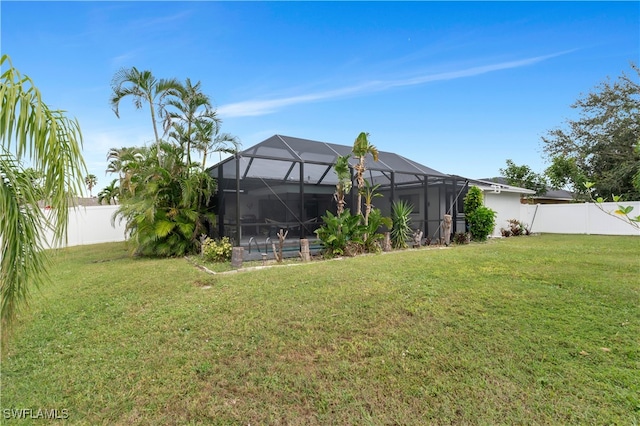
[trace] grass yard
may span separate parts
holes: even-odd
[[[59,410],[71,424],[252,424],[356,424],[605,425],[634,425],[640,422],[640,237],[542,235],[511,238],[441,250],[425,249],[221,275],[208,275],[184,259],[135,259],[128,257],[124,244],[107,244],[66,249],[58,253],[51,271],[52,283],[33,295],[31,308],[22,315],[9,346],[3,348],[1,401],[2,423],[32,423],[14,419],[12,410],[32,409],[25,415],[38,416],[38,410]]]

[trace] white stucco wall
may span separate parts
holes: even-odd
[[[512,219],[516,219],[522,221],[521,216],[521,205],[520,200],[521,196],[519,193],[507,192],[503,191],[499,193],[496,193],[492,191],[484,191],[484,205],[497,212],[495,224],[496,223],[492,236],[497,237],[501,236],[501,228],[507,228],[508,226],[507,220]]]

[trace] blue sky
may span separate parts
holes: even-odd
[[[349,145],[362,130],[370,133],[370,141],[381,150],[396,152],[442,172],[474,178],[497,176],[506,159],[531,166],[536,172],[544,171],[541,136],[577,114],[569,105],[608,78],[630,71],[629,61],[640,61],[640,2],[159,2],[1,2],[1,52],[11,56],[14,66],[33,79],[50,106],[63,109],[79,120],[84,136],[84,156],[90,171],[98,177],[98,190],[108,184],[114,176],[105,175],[108,148],[146,144],[154,139],[147,109],[137,110],[125,98],[118,119],[109,106],[110,80],[118,69],[131,66],[152,71],[157,77],[200,80],[204,91],[212,98],[223,121],[222,131],[237,135],[246,149],[274,134],[278,134]]]

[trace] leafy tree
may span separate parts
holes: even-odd
[[[577,164],[576,158],[560,156],[557,156],[552,159],[551,165],[547,168],[545,173],[548,177],[551,184],[554,188],[566,188],[574,194],[574,197],[579,199],[584,197],[586,189],[584,185],[587,181],[587,178],[582,169]]]
[[[507,167],[504,169],[500,169],[501,175],[505,177],[509,185],[515,186],[532,190],[536,192],[536,195],[543,195],[546,191],[547,184],[543,175],[540,175],[532,171],[529,166],[525,165],[518,166],[510,159],[506,160]]]
[[[90,174],[85,177],[84,182],[90,193],[90,197],[92,197],[92,190],[97,184],[97,178],[94,174]]]
[[[574,189],[582,179],[594,182],[593,189],[597,196],[605,197],[615,194],[627,199],[640,199],[640,190],[634,184],[634,178],[640,171],[640,152],[635,148],[640,142],[640,85],[638,81],[640,70],[636,64],[630,64],[634,74],[633,78],[623,72],[617,80],[612,82],[608,79],[595,88],[592,92],[576,101],[571,107],[579,111],[579,118],[575,120],[567,120],[565,128],[559,128],[552,130],[543,138],[545,154],[553,164],[548,173],[552,181],[562,182],[562,170],[567,168],[567,173],[574,172],[566,177]]]
[[[27,303],[31,287],[46,282],[48,258],[41,235],[42,230],[48,228],[53,231],[54,245],[64,241],[66,237],[69,208],[74,197],[82,193],[83,177],[87,170],[81,154],[82,136],[78,120],[67,118],[63,111],[51,109],[42,99],[40,92],[31,79],[14,68],[8,55],[1,55],[0,64],[4,70],[0,78],[0,143],[0,313],[3,337],[7,336],[8,331],[20,308]],[[46,214],[37,206],[40,200],[53,207]],[[23,162],[29,162],[33,169],[25,169]]]
[[[378,149],[368,141],[369,134],[365,132],[361,132],[354,142],[352,150],[354,156],[358,161],[354,168],[356,172],[356,182],[358,189],[356,214],[360,215],[362,211],[362,196],[365,189],[365,183],[364,174],[366,170],[366,166],[365,161],[367,154],[371,154],[374,161],[378,162]]]
[[[157,127],[157,116],[162,119],[165,114],[165,101],[168,96],[177,96],[182,87],[178,80],[174,79],[158,79],[148,70],[139,71],[135,66],[131,68],[122,68],[115,74],[111,82],[112,92],[110,103],[116,116],[119,118],[119,105],[121,100],[126,97],[132,97],[136,109],[141,109],[144,103],[148,103],[154,132],[156,145],[160,145],[160,139]]]

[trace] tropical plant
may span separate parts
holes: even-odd
[[[97,195],[97,200],[99,204],[105,202],[110,205],[112,200],[116,205],[119,197],[119,187],[117,184],[118,180],[114,179],[111,183],[101,190]]]
[[[384,240],[384,234],[380,231],[384,228],[391,229],[393,225],[391,218],[383,216],[380,209],[372,208],[369,214],[368,221],[364,228],[364,232],[362,238],[364,246],[364,250],[369,253],[376,253],[381,251],[380,241]]]
[[[378,162],[378,149],[368,141],[369,134],[365,132],[361,132],[354,142],[352,150],[354,156],[358,161],[354,168],[356,175],[356,183],[358,188],[356,213],[361,215],[362,209],[362,197],[365,184],[364,174],[366,170],[366,166],[365,161],[367,154],[371,154],[374,161]]]
[[[410,215],[413,213],[413,206],[406,199],[392,202],[392,215],[391,217],[392,221],[391,238],[394,249],[403,249],[408,247],[407,240],[412,236],[411,221]]]
[[[220,123],[215,110],[212,106],[209,96],[203,93],[201,89],[201,82],[198,82],[194,85],[188,77],[183,85],[182,83],[177,90],[177,95],[167,100],[167,106],[173,107],[173,111],[168,109],[165,115],[165,133],[169,132],[170,128],[178,129],[178,136],[174,138],[185,150],[187,164],[191,165],[191,151],[196,142],[196,130],[203,128],[204,123],[210,123],[214,128],[219,128]],[[195,125],[200,122],[200,126]]]
[[[336,185],[336,190],[334,194],[334,198],[337,204],[337,216],[341,216],[344,211],[345,203],[345,196],[350,192],[352,185],[349,161],[350,155],[338,157],[334,166],[334,170],[338,178],[338,182]]]
[[[346,210],[339,215],[333,215],[331,212],[327,211],[325,216],[322,217],[323,225],[315,231],[324,249],[323,253],[327,257],[341,256],[343,255],[352,256],[362,252],[364,249],[364,243],[361,238],[366,228],[360,223],[361,215],[352,215],[350,211]]]
[[[228,133],[219,133],[220,127],[220,122],[202,120],[194,122],[195,128],[194,148],[202,153],[202,171],[206,170],[206,165],[207,157],[210,152],[216,152],[229,154],[233,154],[237,153],[241,144],[240,140],[235,136]]]
[[[97,184],[97,177],[93,174],[89,174],[85,177],[84,181],[86,186],[89,191],[90,195],[91,198],[92,196],[92,190]]]
[[[19,309],[27,303],[31,288],[44,283],[47,277],[48,256],[41,235],[43,229],[51,229],[53,236],[53,244],[59,244],[66,239],[68,212],[75,197],[81,194],[86,167],[81,153],[82,136],[78,120],[67,118],[63,111],[51,109],[42,99],[41,93],[29,77],[20,73],[13,65],[8,55],[2,55],[0,62],[2,69],[0,89],[0,253],[0,314],[3,338],[5,338]],[[53,208],[45,213],[38,205],[41,200]],[[23,167],[23,161],[32,164],[31,171]],[[38,180],[38,185],[34,185],[34,179]]]
[[[184,157],[184,150],[168,142],[160,142],[160,152],[156,153],[157,145],[150,149],[147,155],[140,156],[140,164],[124,192],[121,187],[122,200],[116,215],[125,218],[135,253],[143,255],[162,256],[176,256],[197,251],[199,243],[198,236],[206,232],[207,228],[215,223],[215,214],[199,201],[208,200],[215,190],[215,181],[206,173],[201,171],[197,165],[188,166]]]
[[[165,115],[166,98],[172,96],[178,96],[182,87],[179,81],[175,79],[158,79],[148,70],[139,71],[135,66],[131,68],[123,68],[116,72],[111,82],[112,92],[110,103],[115,114],[119,119],[119,105],[121,100],[126,97],[132,97],[134,105],[136,109],[141,109],[145,102],[149,105],[150,112],[156,144],[160,145],[160,139],[157,127],[157,116],[162,119]]]

